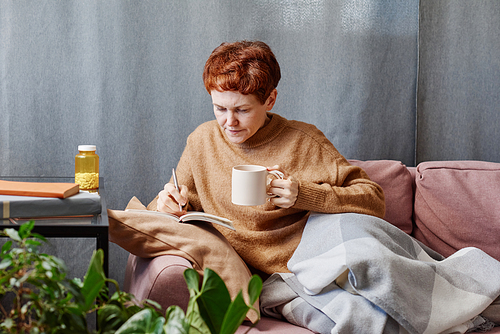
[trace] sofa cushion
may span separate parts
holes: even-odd
[[[412,232],[413,224],[412,220],[413,210],[413,180],[406,166],[399,161],[387,160],[375,160],[369,161],[349,160],[350,163],[361,168],[366,172],[370,179],[380,185],[384,191],[386,206],[386,211],[384,219],[410,235]]]
[[[415,204],[415,219],[416,227],[413,236],[443,255],[448,256],[460,249],[469,246],[474,246],[483,250],[500,261],[500,248],[498,244],[500,237],[500,164],[496,163],[477,161],[448,161],[440,162],[434,161],[421,163],[417,166]]]
[[[251,274],[247,266],[225,238],[210,224],[202,222],[190,224],[181,224],[165,215],[161,215],[156,212],[147,211],[145,206],[135,197],[127,204],[127,209],[135,209],[134,211],[112,210],[108,209],[109,225],[109,240],[131,253],[142,258],[151,258],[163,255],[175,255],[180,256],[190,261],[201,276],[205,268],[209,268],[215,271],[225,282],[233,300],[241,289],[248,301],[247,289]],[[255,313],[249,311],[248,316],[250,320],[255,321],[257,317]]]

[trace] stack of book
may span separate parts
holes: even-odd
[[[95,222],[97,215],[101,213],[101,200],[98,193],[91,193],[80,191],[78,184],[72,183],[40,182],[25,182],[0,180],[0,218],[5,223],[6,219],[9,223],[21,224],[32,219],[36,220],[37,224],[46,223],[62,222],[81,223],[90,223]]]

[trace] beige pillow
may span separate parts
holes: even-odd
[[[167,254],[180,256],[188,260],[193,264],[193,268],[202,276],[204,268],[209,268],[215,271],[225,282],[232,299],[242,290],[247,301],[248,297],[246,293],[251,274],[247,266],[225,238],[209,223],[204,222],[186,223],[179,223],[171,218],[150,212],[112,210],[108,209],[109,225],[109,238],[111,242],[115,243],[134,255],[145,258],[149,258]],[[147,210],[145,206],[134,196],[125,209]],[[256,320],[256,315],[252,311],[247,315],[251,321]]]

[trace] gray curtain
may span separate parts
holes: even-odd
[[[201,77],[203,65],[212,50],[222,42],[245,39],[266,41],[274,50],[282,69],[282,79],[278,87],[278,101],[274,111],[288,118],[312,123],[325,133],[344,156],[356,159],[395,159],[412,166],[423,160],[468,159],[500,161],[500,152],[497,148],[499,118],[499,46],[500,2],[472,0],[226,0],[58,1],[54,0],[16,1],[0,0],[0,175],[72,176],[74,172],[74,158],[79,144],[96,144],[101,160],[101,174],[105,179],[108,207],[122,210],[133,195],[146,204],[161,190],[182,153],[187,136],[200,123],[213,119],[210,97],[204,89]],[[121,281],[126,253],[112,245],[111,276]]]
[[[500,163],[500,0],[439,1],[427,0],[421,1],[420,20],[420,62],[418,100],[417,162],[432,160],[484,160]]]

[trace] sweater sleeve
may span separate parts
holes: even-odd
[[[338,151],[322,132],[313,125],[296,122],[290,122],[292,129],[288,141],[293,143],[294,154],[299,157],[307,156],[308,159],[297,159],[290,164],[299,182],[299,192],[297,200],[293,208],[298,209],[326,213],[346,213],[350,212],[371,215],[382,218],[385,214],[385,200],[382,188],[376,183],[370,180],[368,176],[360,167],[351,165]]]
[[[350,165],[344,158],[337,159],[337,163],[327,168],[336,170],[336,182],[317,182],[299,181],[299,194],[296,202],[293,208],[325,213],[344,213],[348,212],[372,215],[381,218],[385,216],[385,202],[383,190],[378,184],[370,180],[366,173],[359,167]]]

